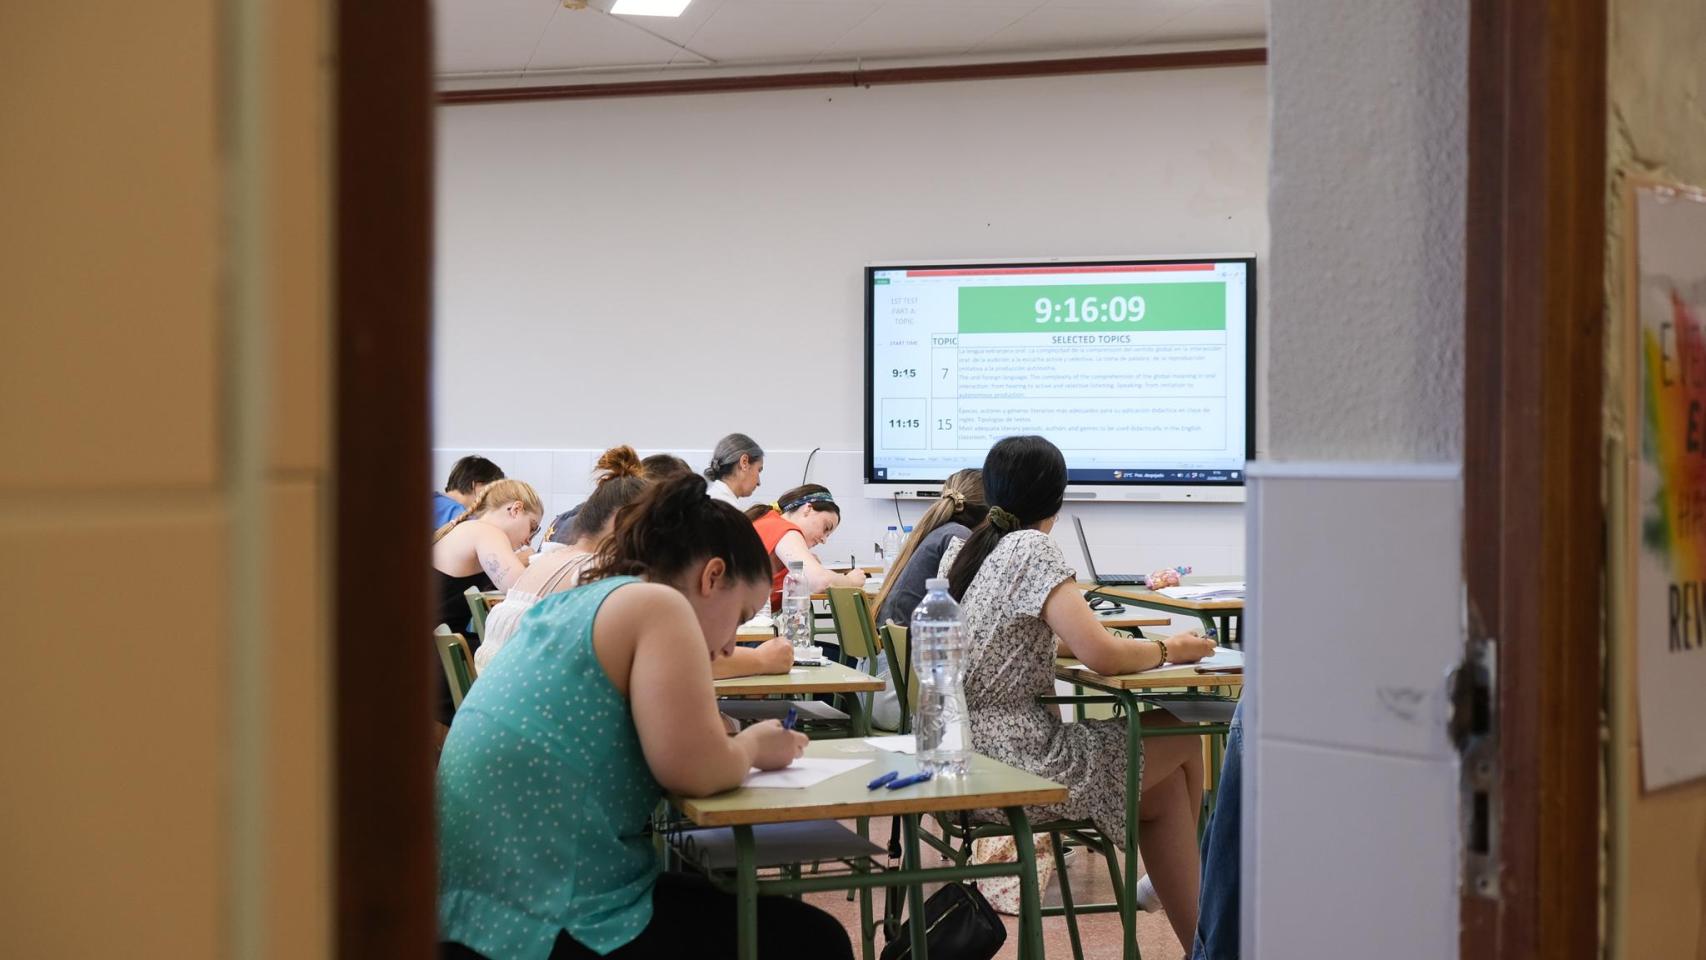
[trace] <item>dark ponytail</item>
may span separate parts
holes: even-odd
[[[1057,515],[1063,502],[1067,473],[1064,457],[1056,446],[1041,436],[1006,437],[994,445],[985,459],[982,478],[990,513],[976,528],[961,549],[948,573],[950,594],[960,601],[986,559],[1006,534]]]
[[[639,498],[618,511],[612,535],[604,542],[582,579],[585,583],[612,576],[642,576],[655,581],[668,580],[712,556],[723,559],[733,581],[769,583],[771,576],[770,556],[750,522],[732,505],[707,497],[707,482],[699,475],[689,474],[651,484]]]

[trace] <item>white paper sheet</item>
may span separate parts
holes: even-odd
[[[789,767],[765,772],[752,767],[742,783],[742,787],[781,788],[804,789],[850,770],[872,763],[871,759],[845,759],[802,757],[795,760]]]
[[[1217,599],[1242,599],[1246,591],[1246,584],[1241,581],[1227,581],[1184,585],[1162,588],[1159,592],[1165,596],[1175,599],[1192,600]]]
[[[882,750],[907,754],[916,754],[916,736],[908,734],[902,735],[881,736],[864,738],[865,743]]]

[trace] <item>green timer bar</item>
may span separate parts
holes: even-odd
[[[1155,331],[1226,330],[1226,286],[1225,282],[961,287],[958,292],[958,329],[961,334],[1038,332],[1072,329]]]

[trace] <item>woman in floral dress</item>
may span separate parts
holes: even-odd
[[[1037,700],[1053,693],[1055,657],[1074,656],[1104,675],[1133,673],[1167,663],[1192,663],[1214,652],[1213,642],[1194,633],[1181,633],[1162,641],[1109,634],[1089,608],[1062,553],[1049,535],[1062,503],[1068,473],[1060,450],[1044,438],[1031,436],[1004,438],[991,449],[982,468],[990,515],[959,548],[944,555],[942,567],[960,604],[969,650],[963,679],[974,749],[993,758],[1069,786],[1066,802],[1029,811],[1037,819],[1090,819],[1111,838],[1125,837],[1126,726],[1124,719],[1063,723],[1058,710]],[[1189,950],[1196,919],[1200,865],[1197,846],[1197,820],[1203,785],[1201,737],[1177,736],[1144,740],[1140,763],[1139,841],[1144,863],[1181,944]]]

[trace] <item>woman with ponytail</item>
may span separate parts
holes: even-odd
[[[806,745],[806,737],[767,720],[729,737],[718,717],[710,666],[734,647],[737,627],[761,608],[770,583],[770,558],[749,521],[734,507],[707,497],[705,479],[692,474],[654,484],[619,514],[580,587],[542,598],[464,700],[445,742],[438,769],[440,958],[671,958],[736,954],[736,899],[695,874],[665,873],[648,822],[666,792],[700,798],[737,787],[751,768],[776,769],[790,765]],[[839,920],[813,907],[785,897],[759,897],[757,955],[853,960],[852,946]]]
[[[1122,719],[1063,723],[1058,709],[1037,700],[1054,692],[1055,657],[1074,656],[1104,676],[1132,673],[1169,663],[1193,663],[1214,652],[1214,642],[1187,631],[1162,640],[1116,636],[1105,629],[1089,607],[1061,551],[1049,535],[1063,500],[1068,471],[1060,451],[1043,437],[1023,436],[1001,439],[987,455],[982,475],[990,513],[965,542],[951,544],[940,565],[960,606],[967,651],[963,679],[973,745],[978,752],[1069,786],[1068,800],[1033,812],[1040,819],[1091,819],[1108,837],[1124,838],[1127,829],[1124,785],[1128,760],[1126,722]],[[1138,811],[1142,857],[1180,943],[1189,952],[1196,924],[1199,870],[1196,817],[1201,805],[1203,778],[1201,737],[1170,736],[1143,740],[1141,754],[1128,759],[1140,764],[1141,799]]]
[[[797,560],[803,562],[805,576],[810,592],[818,593],[830,586],[862,586],[866,578],[865,572],[856,568],[846,573],[833,572],[824,567],[812,552],[812,548],[824,543],[840,523],[840,508],[827,488],[817,484],[805,484],[785,492],[775,503],[750,507],[745,511],[773,560],[773,585],[771,600],[772,608],[780,611],[781,589],[789,563]]]
[[[581,505],[565,531],[553,532],[566,547],[540,555],[508,588],[505,599],[489,611],[481,646],[475,652],[476,667],[482,672],[513,634],[521,616],[544,596],[579,585],[579,575],[606,536],[611,532],[618,509],[637,499],[646,487],[641,461],[632,446],[622,445],[605,451],[595,465],[596,486],[586,502]]]
[[[888,576],[873,602],[877,625],[889,624],[908,625],[914,610],[924,595],[926,580],[936,576],[941,558],[951,541],[966,539],[988,513],[981,470],[970,468],[954,472],[944,483],[940,498],[930,506],[916,524],[897,557]],[[872,721],[884,729],[899,729],[900,707],[886,658],[878,658],[878,675],[885,678],[886,688],[873,699]]]
[[[525,482],[507,477],[484,486],[467,511],[440,527],[433,537],[432,550],[437,622],[462,633],[477,650],[480,638],[472,631],[465,593],[468,588],[508,590],[525,571],[531,550],[526,546],[538,529],[544,508],[535,490]],[[448,724],[454,708],[447,682],[438,680],[437,712],[440,722]]]
[[[526,612],[544,597],[579,586],[583,581],[582,575],[613,530],[618,511],[639,498],[648,486],[647,465],[630,446],[624,445],[606,451],[596,464],[601,478],[570,524],[567,549],[551,552],[535,560],[498,605],[489,612],[483,642],[474,655],[478,670],[484,673],[493,658],[511,638]],[[792,646],[780,638],[772,638],[755,648],[739,647],[713,664],[714,679],[764,674],[786,674],[792,667]],[[673,471],[674,477],[691,474],[689,470]]]

